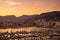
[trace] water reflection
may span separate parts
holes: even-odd
[[[60,38],[60,31],[56,29],[55,30],[52,30],[52,28],[50,29],[48,28],[48,29],[45,28],[29,27],[29,28],[8,28],[8,29],[0,29],[0,40],[54,40],[57,39],[58,40],[58,38]],[[49,30],[48,29],[49,29]],[[55,30],[56,30],[56,31]],[[54,38],[54,39],[53,39]]]
[[[4,29],[0,29],[0,33],[4,32],[8,32],[9,33],[18,31],[19,32],[25,31],[29,32],[35,30],[33,31],[41,30],[39,28],[35,27],[30,27],[28,28],[12,28]]]

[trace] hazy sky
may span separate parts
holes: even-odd
[[[60,0],[0,0],[0,16],[11,15],[21,16],[22,15],[27,15],[38,14],[50,11],[60,11]]]

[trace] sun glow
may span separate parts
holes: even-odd
[[[59,1],[57,0],[58,1],[54,0],[53,1],[51,0],[50,2],[46,0],[45,1],[43,0],[44,1],[38,0],[33,1],[35,0],[28,0],[30,1],[26,0],[14,0],[16,1],[12,0],[0,0],[0,16],[10,15],[14,15],[18,16],[27,15],[39,14],[44,12],[53,11],[60,11],[60,8]]]

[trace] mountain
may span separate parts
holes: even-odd
[[[17,17],[13,15],[4,16],[0,16],[0,28],[12,28],[25,27],[30,27],[34,26],[39,27],[49,27],[47,28],[55,27],[59,27],[60,25],[60,21],[59,23],[60,19],[60,11],[55,11],[51,12],[43,13],[39,15],[25,15],[18,17]],[[43,20],[42,21],[42,19],[43,19]],[[57,26],[57,24],[58,24],[58,25]]]
[[[49,20],[60,20],[60,11],[55,11],[51,12],[43,13],[39,15],[25,15],[18,17],[17,17],[13,15],[4,16],[0,16],[0,22],[11,22],[14,21],[12,22],[17,21],[25,21],[29,20],[27,21],[36,20],[44,19]]]
[[[52,20],[57,20],[55,21],[60,20],[60,11],[54,11],[52,12],[42,13],[42,14],[35,16],[35,19],[39,20],[40,19]]]
[[[43,14],[40,15],[42,18],[52,20],[60,20],[60,11],[52,11],[54,12],[50,12]]]
[[[24,15],[20,17],[17,18],[20,20],[29,20],[34,18],[36,16],[34,15]]]
[[[0,16],[0,22],[7,22],[16,21],[17,20],[16,16],[12,15],[9,15],[5,16]]]
[[[0,22],[13,22],[18,21],[16,22],[21,21],[25,21],[33,19],[35,16],[36,15],[25,15],[18,17],[17,17],[13,15],[8,15],[6,16],[0,16]]]

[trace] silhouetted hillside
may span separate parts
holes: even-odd
[[[15,15],[5,16],[0,16],[0,28],[12,28],[25,27],[30,27],[34,26],[39,27],[46,27],[50,28],[55,27],[60,27],[60,11],[55,11],[51,12],[43,13],[39,15],[24,15],[19,17],[13,16]]]
[[[51,12],[43,13],[39,15],[24,15],[20,17],[17,17],[13,15],[7,16],[0,16],[0,22],[3,21],[1,22],[6,21],[8,22],[9,20],[10,22],[12,21],[16,21],[27,20],[36,20],[41,19],[54,20],[60,20],[60,11],[55,11]]]
[[[40,16],[41,20],[43,17],[43,19],[52,20],[60,20],[60,11],[54,11],[52,12],[42,13]],[[39,18],[39,17],[38,16],[38,18]]]
[[[27,20],[39,20],[43,19],[56,21],[60,20],[60,11],[53,11],[51,12],[43,13],[39,15],[24,15],[19,18],[21,19],[24,20],[22,19]]]
[[[12,15],[7,15],[9,16],[0,16],[0,22],[9,22],[16,21],[17,20],[16,16]]]

